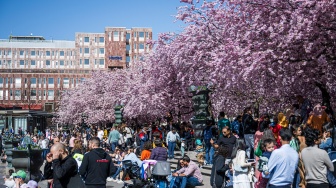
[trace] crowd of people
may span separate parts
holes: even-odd
[[[243,113],[230,120],[224,112],[220,112],[217,122],[208,120],[200,138],[194,138],[194,131],[190,123],[184,122],[180,124],[168,120],[166,126],[156,122],[140,126],[132,124],[91,125],[87,127],[77,125],[70,129],[48,129],[44,132],[35,129],[33,134],[23,133],[23,138],[29,136],[34,144],[43,149],[42,157],[46,160],[43,175],[44,181],[37,182],[40,187],[75,187],[80,185],[88,187],[106,187],[106,182],[111,181],[122,184],[128,179],[133,177],[127,171],[126,161],[130,161],[141,170],[146,160],[165,161],[175,159],[175,150],[181,150],[182,157],[178,162],[178,169],[173,172],[170,177],[170,188],[192,186],[205,185],[209,184],[216,188],[226,187],[243,188],[268,188],[328,187],[333,184],[334,170],[330,154],[334,149],[331,137],[333,129],[331,120],[321,105],[311,106],[309,100],[301,97],[298,104],[294,104],[292,108],[274,115],[265,113],[259,117],[253,116],[251,107],[245,108]],[[211,175],[210,182],[203,182],[201,170],[202,166],[211,166]],[[184,151],[195,151],[199,154],[204,152],[204,160],[194,161]],[[19,186],[24,185],[24,181],[15,180]],[[4,130],[4,135],[9,131]]]

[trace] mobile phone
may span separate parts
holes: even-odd
[[[249,159],[246,161],[251,162],[255,162],[255,159]]]

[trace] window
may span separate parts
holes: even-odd
[[[60,51],[60,56],[64,56],[64,51]]]
[[[133,34],[135,39],[137,36],[137,32],[134,32]]]
[[[12,55],[12,51],[10,50],[8,50],[7,55],[10,56]]]
[[[61,60],[60,62],[60,66],[64,66],[64,61]]]
[[[130,33],[126,33],[126,40],[129,40],[130,38]]]
[[[70,80],[72,85],[73,83],[74,85],[74,79],[72,78]]]
[[[80,65],[82,65],[82,59],[80,59]]]
[[[0,65],[2,65],[2,61],[0,59]]]
[[[134,49],[137,49],[137,44],[134,44]]]
[[[57,81],[58,86],[59,85],[61,81],[61,78],[58,78]]]
[[[36,96],[37,92],[36,94],[36,90],[31,90],[30,95],[31,96]]]
[[[80,54],[82,54],[82,48],[80,48]]]
[[[104,37],[99,37],[99,41],[100,43],[104,43]]]
[[[54,90],[48,90],[48,96],[54,96]]]
[[[35,60],[31,60],[31,66],[35,66],[36,65],[36,61]]]
[[[129,51],[130,49],[130,45],[128,43],[126,46],[126,50]]]
[[[84,42],[89,42],[89,37],[84,37]]]
[[[21,96],[21,90],[15,90],[15,96]]]
[[[70,84],[69,83],[69,78],[64,78],[63,80],[63,84],[66,85]]]
[[[46,65],[49,66],[50,66],[50,60],[46,60]]]
[[[10,96],[13,96],[13,90],[10,90]]]
[[[50,51],[46,51],[46,56],[50,56]]]
[[[104,59],[99,59],[99,65],[104,65]]]
[[[144,38],[144,32],[139,32],[139,36],[140,38]]]
[[[130,56],[126,56],[126,62],[130,62]]]
[[[115,41],[119,41],[119,32],[118,31],[114,31],[113,34],[113,40]]]
[[[24,55],[24,51],[22,50],[20,50],[19,54],[20,52],[20,56],[23,56]]]
[[[84,52],[85,54],[89,54],[89,48],[85,48]]]
[[[24,60],[20,60],[19,64],[20,62],[20,66],[24,66],[25,62],[24,64]]]
[[[31,56],[35,56],[35,51],[31,51]]]
[[[84,59],[84,65],[89,65],[89,59]]]
[[[139,44],[139,49],[144,49],[144,44],[142,43]]]
[[[48,84],[54,84],[54,78],[48,78]]]
[[[36,78],[30,78],[30,83],[32,84],[36,84]]]
[[[0,78],[0,83],[2,86],[3,82],[3,78]]]
[[[149,32],[146,32],[146,38],[149,38]]]
[[[100,54],[104,54],[104,48],[100,48],[99,51]]]

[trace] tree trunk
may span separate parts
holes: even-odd
[[[329,92],[327,90],[326,86],[323,84],[319,82],[317,82],[315,83],[317,87],[321,90],[322,94],[322,106],[325,106],[326,108],[325,110],[327,114],[331,116],[332,120],[334,120],[334,113],[332,107],[330,103],[330,97],[331,99]]]

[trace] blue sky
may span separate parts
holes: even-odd
[[[74,40],[76,32],[103,33],[106,26],[113,27],[124,27],[128,28],[135,27],[151,27],[153,30],[153,39],[156,40],[159,33],[168,32],[181,32],[183,24],[182,22],[174,22],[177,11],[177,7],[187,5],[177,0],[0,0],[0,39],[7,39],[11,33],[14,35],[29,35],[31,34],[41,36],[48,40],[52,38],[55,40]]]

